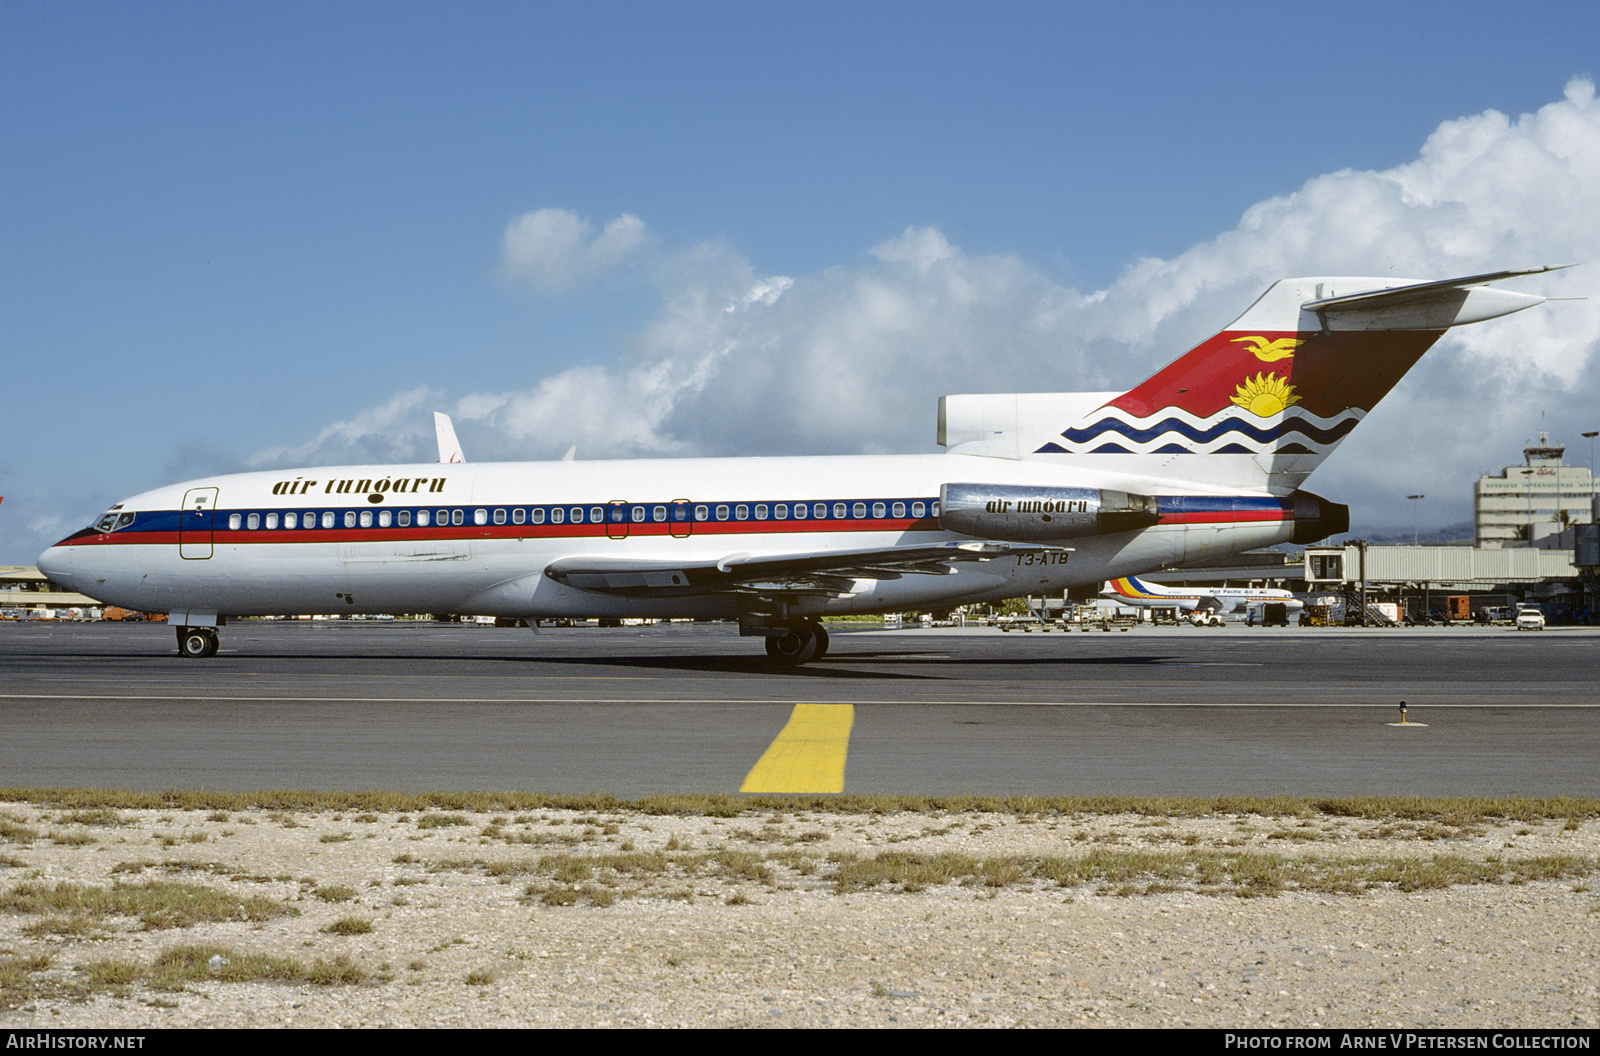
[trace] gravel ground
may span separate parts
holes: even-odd
[[[520,814],[215,812],[167,810],[69,812],[32,803],[0,805],[0,1027],[371,1026],[674,1026],[1595,1027],[1600,1024],[1600,821],[1440,822],[1238,815],[1162,819],[1129,815],[851,814],[748,812],[731,818],[539,809]],[[198,924],[37,903],[61,883],[147,892],[180,883],[242,898]],[[1047,879],[1028,863],[1115,859],[1136,852],[1192,867]],[[968,863],[953,879],[849,872],[853,867],[935,859]],[[156,958],[177,947],[198,947],[207,966],[189,981],[157,975]],[[1199,866],[1229,858],[1275,868],[1272,880],[1208,877]],[[286,979],[222,981],[267,954]]]

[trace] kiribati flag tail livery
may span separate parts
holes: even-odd
[[[1175,477],[1286,495],[1293,492],[1449,327],[1493,318],[1540,304],[1545,298],[1486,287],[1494,281],[1558,269],[1543,267],[1431,282],[1361,277],[1288,278],[1275,283],[1236,321],[1126,393],[946,397],[941,406],[941,442],[965,452],[1074,463],[1086,455],[1125,455],[1124,471],[1155,477]]]

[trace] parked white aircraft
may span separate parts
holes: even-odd
[[[566,617],[736,617],[742,634],[764,637],[769,655],[791,665],[822,656],[829,641],[816,617],[988,602],[1094,583],[1282,542],[1308,543],[1347,529],[1348,509],[1299,489],[1306,478],[1446,329],[1538,305],[1541,297],[1486,288],[1493,281],[1551,270],[1539,268],[1430,282],[1376,278],[1302,278],[1277,281],[1240,319],[1128,392],[946,396],[940,401],[938,439],[950,451],[935,455],[355,466],[228,475],[164,487],[118,502],[96,523],[46,550],[37,566],[55,582],[111,604],[169,614],[183,656],[212,656],[227,617],[258,614],[446,612],[534,619]],[[460,446],[440,428],[441,446],[459,460]]]
[[[1113,598],[1120,604],[1149,608],[1174,608],[1188,613],[1198,608],[1209,608],[1219,614],[1245,612],[1251,604],[1266,602],[1284,603],[1288,612],[1300,611],[1305,606],[1289,591],[1280,589],[1227,587],[1209,588],[1171,588],[1147,582],[1131,575],[1106,582],[1101,592],[1102,596]]]

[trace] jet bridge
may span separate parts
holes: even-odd
[[[1421,585],[1468,588],[1510,583],[1532,583],[1553,579],[1568,579],[1578,577],[1573,552],[1530,549],[1489,549],[1462,547],[1372,546],[1361,542],[1338,546],[1308,547],[1304,552],[1305,581],[1310,586],[1365,584],[1392,586]]]

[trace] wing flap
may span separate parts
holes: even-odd
[[[678,596],[708,593],[760,593],[798,592],[840,596],[850,593],[854,579],[894,580],[908,574],[947,575],[954,572],[953,562],[982,561],[1020,552],[1062,548],[984,541],[967,541],[854,550],[815,551],[756,556],[741,553],[686,562],[579,555],[558,559],[545,568],[545,576],[576,589],[632,596]]]

